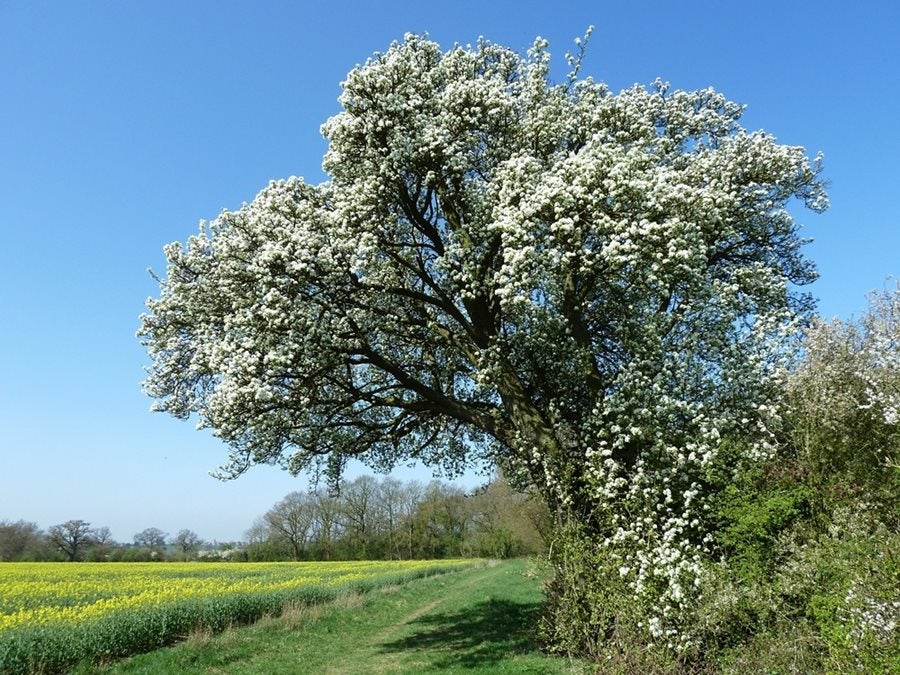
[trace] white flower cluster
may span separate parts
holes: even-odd
[[[896,644],[900,638],[900,600],[877,600],[860,593],[860,589],[854,585],[848,591],[844,599],[845,604],[844,619],[849,628],[848,638],[852,641],[851,649],[858,650],[861,643],[873,640],[882,644]]]
[[[900,286],[870,293],[868,310],[858,322],[815,320],[807,331],[805,342],[805,358],[791,381],[794,405],[803,410],[801,417],[809,427],[803,433],[807,435],[825,432],[836,438],[846,438],[847,430],[860,423],[859,417],[866,417],[870,430],[864,440],[867,451],[874,453],[889,465],[897,461],[890,456],[893,444],[875,440],[895,433],[900,422]]]
[[[862,405],[876,408],[880,413],[885,423],[892,426],[900,424],[900,283],[892,289],[871,293],[869,297],[869,309],[862,323],[864,334],[860,357],[865,365],[861,370],[866,383],[866,400]]]
[[[624,370],[620,377],[620,390],[597,406],[584,434],[592,439],[585,452],[587,477],[612,532],[600,543],[605,555],[619,561],[619,571],[646,612],[647,619],[643,624],[652,638],[680,651],[692,645],[693,634],[684,619],[699,598],[700,580],[711,557],[707,508],[709,471],[722,449],[723,437],[743,441],[743,456],[754,459],[771,453],[771,429],[778,420],[778,409],[764,402],[766,388],[779,386],[781,371],[770,367],[779,357],[776,347],[770,357],[750,360],[741,373],[736,362],[728,374],[717,376],[742,383],[743,389],[723,396],[728,385],[717,381],[715,389],[722,398],[704,404],[703,390],[691,390],[687,383],[698,373],[689,362],[672,359],[653,373],[651,364]],[[675,390],[663,384],[677,381],[683,384]],[[713,383],[697,381],[704,389]],[[751,378],[750,367],[758,370]],[[758,354],[765,354],[760,344]]]

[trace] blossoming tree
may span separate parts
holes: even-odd
[[[895,469],[900,465],[898,442],[900,434],[900,283],[870,294],[868,309],[858,321],[814,320],[806,331],[804,343],[805,358],[790,380],[787,391],[792,413],[794,443],[813,465],[820,465],[821,472],[830,474],[852,465],[856,485],[870,494],[873,489],[864,478],[866,473]],[[895,500],[896,491],[892,490],[891,498]]]
[[[409,458],[458,467],[478,455],[541,490],[555,511],[559,528],[614,563],[623,584],[655,609],[641,629],[674,645],[704,556],[704,475],[725,437],[742,440],[749,454],[766,452],[786,337],[809,310],[810,300],[793,289],[815,278],[786,205],[797,197],[815,211],[827,206],[818,169],[801,148],[780,145],[769,135],[740,127],[741,107],[712,90],[672,91],[662,82],[613,94],[605,85],[580,76],[581,55],[568,58],[573,71],[564,83],[551,84],[547,43],[539,38],[526,56],[484,41],[445,52],[426,38],[411,35],[352,71],[343,85],[342,111],[322,127],[330,145],[323,163],[332,180],[315,186],[296,178],[273,182],[237,212],[224,212],[187,241],[166,246],[168,271],[139,331],[153,361],[144,385],[159,411],[198,419],[232,448],[224,473],[235,477],[255,463],[278,463],[295,473],[324,461],[334,473],[352,455],[379,469]]]

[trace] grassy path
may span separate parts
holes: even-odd
[[[237,673],[258,675],[312,673],[565,673],[578,672],[577,663],[545,656],[539,652],[531,635],[540,609],[541,595],[539,581],[529,574],[527,562],[507,561],[502,564],[413,581],[405,585],[374,591],[364,596],[348,596],[329,606],[288,610],[283,616],[213,636],[196,635],[180,645],[132,658],[105,669],[103,673]],[[79,673],[96,673],[95,669],[81,669]]]

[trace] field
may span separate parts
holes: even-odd
[[[7,563],[0,566],[0,673],[55,672],[69,669],[78,664],[97,663],[165,646],[199,631],[215,633],[233,625],[249,623],[265,616],[279,615],[288,607],[320,604],[349,593],[364,593],[379,586],[402,584],[412,579],[473,566],[478,561],[464,560],[434,561],[348,562],[330,563],[121,563]]]

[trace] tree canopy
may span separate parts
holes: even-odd
[[[93,531],[90,527],[90,523],[79,519],[67,521],[61,524],[51,526],[48,531],[48,537],[51,544],[66,556],[69,561],[77,561],[82,554],[85,548],[89,546],[93,540]]]
[[[706,535],[698,524],[705,472],[725,437],[743,443],[750,456],[766,452],[777,413],[771,397],[782,381],[786,339],[808,318],[812,301],[796,289],[816,278],[788,206],[796,198],[816,212],[828,206],[817,159],[739,124],[743,108],[712,89],[676,92],[662,81],[613,93],[604,84],[580,76],[582,54],[569,58],[572,71],[563,83],[552,83],[547,43],[539,38],[525,56],[486,41],[445,51],[425,37],[410,35],[352,71],[343,84],[342,111],[321,127],[330,145],[323,161],[331,180],[314,186],[297,177],[273,182],[240,210],[223,213],[185,243],[166,246],[168,265],[158,298],[149,300],[139,333],[153,360],[144,386],[158,410],[198,419],[232,448],[223,475],[235,477],[255,463],[279,463],[296,473],[325,462],[334,476],[350,455],[381,469],[411,457],[453,468],[481,456],[542,491],[564,521],[583,523],[610,546],[626,546],[619,569],[638,594],[652,590],[674,606],[684,601]],[[664,616],[650,630],[661,635]]]
[[[793,318],[790,284],[813,280],[785,204],[796,195],[816,209],[825,204],[820,182],[801,148],[781,146],[765,133],[747,133],[738,125],[742,108],[711,90],[670,93],[663,83],[613,94],[590,78],[551,85],[546,45],[539,40],[526,58],[490,42],[444,52],[423,37],[410,36],[349,74],[341,99],[344,110],[322,127],[330,146],[324,161],[332,182],[313,187],[296,178],[274,182],[238,212],[225,212],[186,243],[166,247],[169,268],[158,299],[151,300],[140,331],[154,361],[144,387],[161,409],[181,417],[194,413],[234,448],[228,469],[237,475],[253,462],[281,459],[296,472],[318,455],[360,455],[378,465],[412,455],[431,461],[458,458],[472,446],[458,440],[489,441],[528,461],[533,436],[549,448],[560,445],[553,428],[577,435],[588,417],[648,422],[662,397],[691,409],[706,401],[726,414],[746,399],[745,384],[758,381],[759,343]],[[635,446],[614,449],[617,458],[634,460]]]

